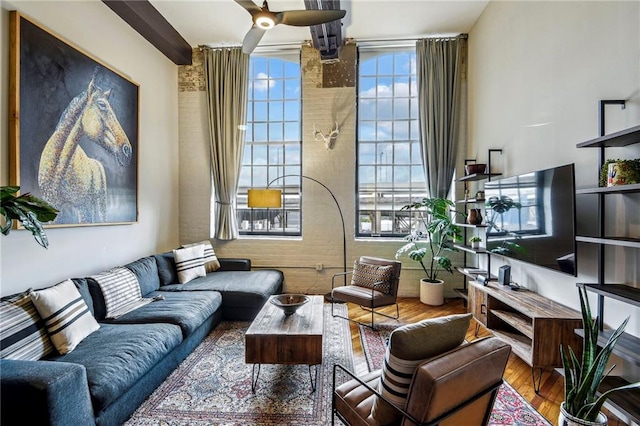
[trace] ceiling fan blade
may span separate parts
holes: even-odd
[[[280,23],[293,26],[311,26],[329,22],[343,18],[346,14],[346,10],[291,10],[276,13],[280,16]]]
[[[253,16],[254,14],[262,11],[262,8],[257,5],[252,1],[250,0],[235,0],[235,2],[242,6],[245,9]]]
[[[242,49],[243,53],[247,54],[251,54],[256,47],[259,43],[263,36],[266,30],[260,28],[254,25],[246,34],[243,40]]]

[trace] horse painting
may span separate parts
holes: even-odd
[[[38,173],[38,183],[44,199],[60,210],[77,218],[77,223],[94,223],[105,222],[107,218],[107,182],[104,165],[99,161],[89,157],[80,145],[82,138],[86,136],[88,140],[98,145],[114,156],[120,166],[127,167],[132,161],[132,146],[109,102],[110,90],[103,91],[95,82],[95,72],[86,90],[72,100],[63,112],[53,133],[48,140],[41,154]]]

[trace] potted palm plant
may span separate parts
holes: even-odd
[[[4,235],[8,235],[16,222],[20,222],[24,228],[30,231],[38,244],[45,248],[48,248],[48,239],[44,230],[42,223],[51,221],[56,218],[58,211],[52,206],[43,200],[28,193],[17,196],[20,186],[2,186],[0,189],[0,214],[3,218],[4,224],[0,223],[0,232]]]
[[[615,366],[607,368],[608,360],[617,341],[623,333],[629,318],[628,318],[612,333],[604,346],[599,349],[598,345],[599,325],[592,317],[588,300],[586,296],[586,290],[580,288],[579,292],[584,333],[582,359],[578,358],[570,346],[566,351],[561,345],[561,353],[565,377],[564,401],[561,405],[561,409],[558,421],[558,426],[589,425],[607,425],[607,419],[601,409],[606,400],[613,392],[640,387],[640,382],[634,383],[611,389],[597,396],[597,392],[603,380],[612,370]]]
[[[409,258],[419,263],[426,275],[421,281],[421,302],[432,305],[439,305],[443,303],[443,281],[437,277],[442,270],[453,274],[452,261],[446,254],[457,250],[452,244],[461,239],[461,229],[453,221],[453,201],[443,198],[425,198],[421,201],[406,205],[401,210],[414,211],[418,222],[417,228],[404,238],[407,243],[396,251],[396,259],[406,254]]]

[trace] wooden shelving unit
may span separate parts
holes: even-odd
[[[576,241],[581,243],[598,244],[598,283],[577,283],[577,286],[598,294],[598,318],[600,330],[598,341],[598,346],[604,346],[612,334],[612,330],[604,330],[604,309],[605,299],[612,299],[640,308],[640,281],[628,285],[605,282],[605,247],[610,246],[634,249],[640,249],[640,236],[611,236],[606,233],[605,226],[605,196],[635,194],[640,193],[640,183],[620,186],[577,189],[576,195],[593,194],[598,195],[598,209],[599,219],[598,236],[577,236]],[[601,137],[592,140],[577,144],[577,148],[598,148],[600,153],[600,167],[605,163],[605,148],[614,147],[622,147],[640,143],[640,125],[604,136],[604,106],[611,102],[624,105],[625,101],[600,101],[600,127]],[[635,389],[611,394],[608,403],[637,423],[640,423],[640,390]],[[614,354],[627,361],[640,366],[640,338],[624,332],[613,349]],[[628,383],[623,377],[608,376],[600,388],[601,392]],[[584,337],[584,330],[579,329],[575,331],[577,335]]]
[[[562,362],[559,349],[560,345],[570,345],[576,354],[580,354],[582,349],[582,340],[574,331],[582,326],[581,314],[576,311],[533,292],[523,289],[515,291],[493,282],[483,285],[476,281],[469,281],[469,307],[475,318],[495,335],[511,345],[513,352],[535,370],[562,367]],[[539,383],[534,383],[536,391],[539,387]]]

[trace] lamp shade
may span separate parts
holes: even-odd
[[[248,189],[248,208],[281,208],[282,204],[282,191],[277,189]]]

